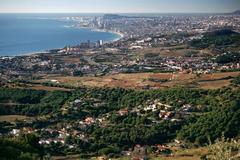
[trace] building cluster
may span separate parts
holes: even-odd
[[[123,34],[125,36],[117,41],[105,43],[101,40],[94,42],[87,41],[75,46],[69,46],[59,49],[50,50],[49,53],[36,54],[27,56],[5,57],[0,57],[0,78],[7,80],[18,78],[28,77],[33,74],[58,74],[75,76],[94,75],[94,76],[119,73],[150,72],[154,71],[167,72],[173,72],[177,71],[190,73],[194,72],[209,73],[224,70],[240,70],[240,63],[217,64],[214,60],[215,56],[210,57],[198,56],[159,56],[138,57],[138,53],[145,49],[152,49],[160,47],[165,48],[164,52],[171,54],[174,50],[166,48],[169,46],[179,46],[188,44],[192,39],[201,39],[205,32],[227,27],[239,32],[240,17],[237,15],[194,15],[165,15],[131,16],[108,15],[100,16],[64,17],[63,20],[76,22],[75,27],[92,27],[90,28],[109,30]],[[211,54],[214,55],[223,54],[216,47]],[[198,50],[198,52],[206,52],[203,50]],[[70,60],[67,59],[70,57],[75,57]]]
[[[9,80],[16,79],[21,79],[30,75],[43,74],[57,74],[75,76],[82,76],[87,75],[94,76],[98,76],[110,74],[125,73],[152,72],[156,71],[161,72],[172,72],[195,73],[203,73],[205,74],[229,70],[240,70],[240,64],[236,62],[224,63],[225,64],[216,63],[215,60],[216,56],[211,57],[209,58],[196,56],[196,57],[177,56],[175,57],[162,57],[159,55],[151,57],[147,57],[139,58],[132,59],[132,54],[123,53],[114,51],[114,53],[106,53],[102,54],[97,52],[89,55],[77,54],[77,62],[65,62],[56,58],[57,55],[63,58],[70,55],[76,55],[73,53],[65,55],[60,54],[47,56],[47,54],[34,55],[17,57],[4,57],[0,58],[0,75],[1,79]]]
[[[64,17],[68,20],[72,20],[77,23],[74,27],[89,27],[99,29],[106,30],[123,33],[127,38],[131,38],[142,37],[144,38],[150,35],[162,34],[175,33],[203,33],[210,30],[215,30],[216,28],[220,28],[227,27],[239,31],[240,25],[240,17],[235,15],[227,14],[216,15],[200,14],[160,14],[136,16],[130,15],[123,15],[125,16],[110,14],[102,16],[87,16],[77,17],[79,16],[71,17]]]
[[[40,136],[39,144],[46,147],[57,146],[64,147],[70,149],[78,148],[78,142],[88,142],[91,138],[87,131],[93,127],[100,127],[104,128],[107,126],[113,125],[110,119],[113,114],[117,116],[127,116],[130,114],[136,114],[139,116],[145,116],[153,123],[159,123],[162,121],[176,121],[178,122],[184,120],[188,116],[195,113],[199,112],[204,107],[200,106],[195,106],[188,104],[183,104],[180,108],[172,106],[162,102],[158,99],[153,100],[148,100],[144,103],[142,105],[131,108],[123,108],[118,111],[112,111],[95,117],[93,116],[83,116],[80,120],[61,123],[60,125],[54,125],[50,127],[41,128],[35,129],[31,127],[14,128],[7,133],[5,133],[9,136],[18,136],[21,134],[32,133],[36,133]],[[64,110],[70,110],[76,107],[80,109],[74,112],[80,112],[86,109],[84,106],[90,99],[86,98],[87,99],[76,99],[71,102],[69,102],[68,107]],[[131,155],[131,157],[139,156],[138,152],[144,154],[144,146],[136,144],[131,151],[123,151],[122,154],[127,155]],[[155,153],[163,153],[170,150],[168,146],[157,144],[153,146]],[[91,104],[91,107],[98,107],[100,106],[95,104],[104,104],[95,98],[95,102]],[[154,118],[147,115],[150,113],[158,113],[158,117]],[[49,117],[50,121],[54,122],[54,117]],[[61,121],[58,119],[55,123],[58,124],[57,121]],[[75,138],[75,141],[70,140]],[[178,117],[175,116],[178,115]]]

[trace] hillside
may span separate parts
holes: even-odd
[[[190,42],[190,46],[195,48],[202,49],[210,47],[213,48],[221,48],[226,49],[226,47],[231,46],[238,46],[240,43],[240,34],[231,30],[227,29],[223,29],[221,30],[214,31],[212,32],[208,32],[203,35],[203,38],[195,40],[193,40]]]
[[[3,134],[9,134],[13,136],[17,134],[22,135],[29,133],[36,134],[39,138],[39,142],[44,149],[44,153],[47,153],[53,156],[61,156],[74,155],[78,154],[81,158],[86,159],[97,156],[106,155],[113,158],[124,156],[128,153],[134,158],[138,150],[141,150],[142,155],[158,157],[159,156],[168,156],[173,153],[176,157],[187,157],[183,152],[186,148],[194,146],[201,147],[209,143],[208,137],[213,141],[221,137],[222,133],[226,138],[235,138],[240,136],[239,129],[239,108],[240,96],[239,87],[236,86],[231,88],[223,88],[215,90],[192,89],[179,87],[161,90],[141,90],[143,91],[115,88],[107,88],[77,89],[68,92],[60,91],[40,91],[25,89],[17,89],[1,88],[0,97],[1,107],[0,105],[1,113],[7,119],[6,115],[18,115],[31,116],[36,118],[6,122],[4,121],[0,122],[2,127],[0,131]],[[197,157],[192,150],[192,158]]]

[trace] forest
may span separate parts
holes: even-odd
[[[34,128],[40,130],[33,134],[37,137],[46,136],[41,130],[41,128],[51,127],[56,128],[56,125],[72,124],[71,130],[77,130],[89,136],[88,140],[82,140],[72,136],[66,138],[66,144],[76,145],[75,149],[70,149],[59,144],[52,144],[49,146],[45,146],[39,150],[38,146],[33,152],[35,156],[39,156],[40,152],[49,153],[52,155],[66,155],[70,153],[79,154],[83,157],[95,156],[105,154],[105,155],[116,156],[120,155],[121,151],[127,150],[137,144],[146,145],[150,147],[159,144],[165,144],[171,142],[175,139],[178,139],[186,144],[190,144],[200,146],[205,146],[219,138],[223,135],[227,138],[235,138],[240,136],[240,93],[238,87],[227,87],[215,90],[193,89],[179,87],[175,88],[160,90],[129,90],[118,88],[103,88],[77,89],[69,92],[61,91],[47,91],[24,89],[19,89],[1,88],[0,97],[0,103],[1,115],[6,115],[13,114],[17,115],[38,116],[48,115],[51,117],[47,120],[42,120],[38,119],[31,124]],[[163,103],[173,106],[170,111],[175,113],[174,117],[179,117],[181,121],[160,120],[158,117],[159,111],[155,111],[147,112],[140,108],[139,113],[131,112],[125,115],[120,115],[116,113],[121,109],[127,108],[129,111],[133,111],[138,106],[144,107],[146,103],[157,99]],[[26,142],[13,138],[13,140],[2,137],[0,143],[8,143],[10,147],[3,147],[5,152],[13,152],[31,154],[25,150],[22,152],[18,150],[18,146]],[[87,117],[101,118],[109,114],[106,126],[95,124],[82,128],[76,121],[85,119]],[[187,117],[182,117],[178,111],[185,104],[189,104],[193,106],[199,107],[189,112]],[[77,99],[82,100],[78,107],[71,103]],[[0,131],[4,131],[9,124],[1,122],[2,127]],[[68,105],[69,109],[66,113],[62,113],[62,107]],[[18,122],[18,127],[29,126],[23,122]],[[238,82],[239,78],[235,78],[234,83]],[[13,147],[13,143],[20,143]],[[75,106],[78,109],[71,109]]]

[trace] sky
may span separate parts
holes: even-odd
[[[240,9],[240,0],[0,0],[0,12],[3,13],[222,13],[235,11]]]

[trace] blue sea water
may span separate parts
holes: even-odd
[[[73,15],[61,14],[0,14],[0,56],[13,56],[18,55],[29,54],[35,52],[39,52],[51,49],[60,48],[69,45],[76,45],[82,42],[89,40],[93,42],[98,40],[109,41],[119,38],[119,35],[107,32],[102,32],[92,31],[91,29],[83,28],[66,27],[74,24],[74,22],[61,20],[62,17],[67,16],[71,16]]]

